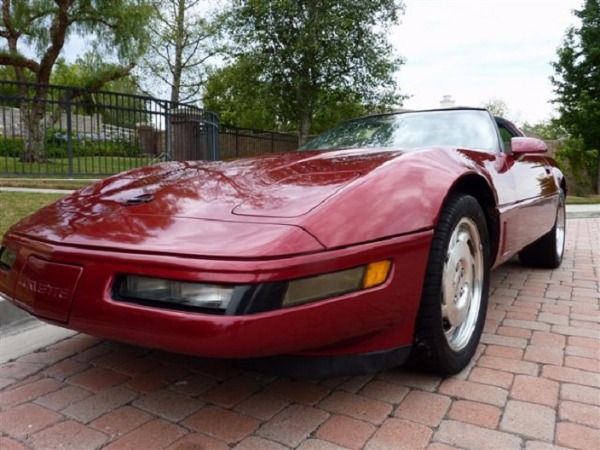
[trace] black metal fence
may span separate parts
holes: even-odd
[[[227,159],[259,155],[260,154],[295,150],[298,146],[298,136],[294,133],[280,133],[235,127],[230,125],[221,124],[219,127],[219,153],[222,159]]]
[[[200,159],[219,160],[219,144],[218,119],[215,114],[189,104],[178,104],[149,97],[68,87],[22,83],[0,80],[0,174],[28,176],[102,176],[166,160]]]

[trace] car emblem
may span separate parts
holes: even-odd
[[[128,205],[136,205],[145,203],[149,203],[150,201],[154,200],[154,195],[152,194],[142,194],[135,197],[130,198],[126,200],[125,199],[125,204]]]

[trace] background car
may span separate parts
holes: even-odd
[[[552,269],[562,262],[565,233],[565,179],[540,140],[524,137],[513,124],[474,107],[442,110],[416,111],[364,117],[341,124],[296,151],[225,162],[172,162],[134,170],[101,181],[52,204],[13,226],[5,236],[0,256],[0,292],[18,306],[51,323],[92,334],[142,345],[209,357],[243,359],[249,366],[301,376],[327,376],[381,370],[410,360],[446,376],[462,370],[472,358],[482,333],[488,300],[490,270],[518,254],[523,263]]]

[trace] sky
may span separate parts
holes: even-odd
[[[550,76],[554,73],[550,63],[556,60],[556,49],[561,45],[567,28],[578,23],[572,11],[581,7],[584,0],[405,0],[406,9],[400,25],[391,31],[390,40],[405,61],[396,78],[403,93],[412,96],[402,105],[408,109],[438,108],[444,95],[451,95],[457,106],[479,106],[493,98],[504,100],[509,110],[508,118],[518,123],[543,121],[551,117],[554,108],[548,101],[553,97]]]
[[[400,24],[392,29],[389,36],[390,41],[405,61],[397,75],[397,81],[403,94],[411,96],[402,106],[411,109],[437,108],[444,95],[451,95],[457,106],[479,106],[492,99],[499,99],[505,102],[509,110],[508,118],[520,124],[544,121],[553,115],[554,107],[548,102],[553,96],[550,76],[554,73],[550,63],[556,60],[556,49],[561,45],[566,29],[578,22],[572,11],[581,7],[584,0],[403,0],[406,8]],[[81,38],[70,39],[63,53],[67,60],[74,61],[85,45]]]

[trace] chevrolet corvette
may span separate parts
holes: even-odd
[[[44,321],[86,333],[139,345],[206,357],[236,359],[251,366],[298,376],[326,376],[379,371],[409,361],[446,376],[459,372],[472,360],[482,333],[488,301],[490,270],[518,255],[523,264],[546,268],[558,268],[564,254],[566,181],[541,140],[527,137],[510,122],[477,108],[457,108],[440,110],[409,111],[358,118],[338,125],[297,150],[229,161],[171,162],[135,169],[97,182],[45,207],[14,225],[3,237],[0,258],[0,295]]]

